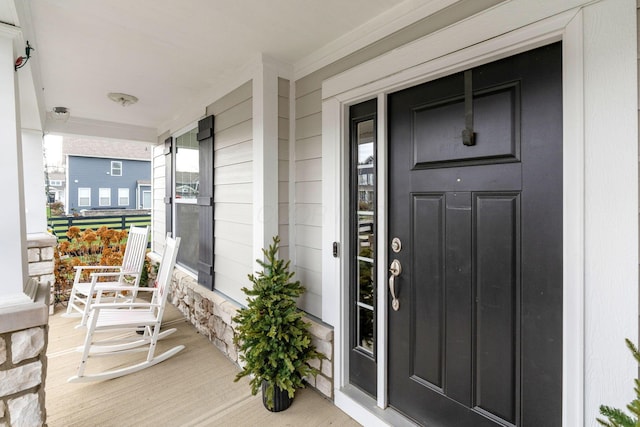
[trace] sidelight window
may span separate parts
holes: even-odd
[[[377,236],[376,193],[377,156],[376,151],[376,99],[350,107],[350,114],[350,240],[350,383],[360,388],[372,396],[376,396],[376,341],[377,337],[376,324],[376,261],[377,256],[376,241]]]

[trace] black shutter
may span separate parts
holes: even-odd
[[[198,283],[212,290],[214,287],[214,224],[214,147],[214,116],[208,116],[198,122],[198,130],[197,139],[199,143],[199,195],[197,200],[199,208],[199,249],[198,272]]]
[[[166,232],[172,232],[172,218],[173,184],[172,154],[173,148],[173,138],[170,137],[165,140],[164,146],[165,168],[165,195],[164,202],[165,204]]]

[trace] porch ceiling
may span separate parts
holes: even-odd
[[[30,0],[0,0],[0,6],[9,1],[14,3],[25,36],[34,48],[42,89],[39,93],[41,115],[57,106],[68,107],[72,120],[138,126],[163,131],[180,111],[191,108],[200,95],[232,77],[262,54],[289,65],[300,74],[322,65],[323,58],[335,57],[337,51],[346,53],[387,34],[437,9],[453,4],[458,0],[192,0],[185,1],[165,0]],[[124,92],[140,98],[136,105],[122,107],[107,98],[107,92]]]

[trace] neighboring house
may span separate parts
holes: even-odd
[[[124,141],[108,141],[83,137],[64,136],[62,148],[65,159],[66,177],[66,189],[65,208],[68,213],[77,213],[83,210],[151,209],[151,166],[149,145],[138,142]]]
[[[138,160],[88,157],[68,155],[67,168],[68,195],[66,204],[68,212],[78,212],[84,209],[100,210],[117,209],[150,209],[151,196],[150,173],[150,161]]]
[[[283,240],[280,256],[287,259],[307,290],[298,304],[314,322],[315,342],[328,357],[313,385],[363,425],[560,426],[593,426],[601,403],[623,408],[632,398],[637,366],[624,345],[624,338],[638,339],[638,8],[634,0],[405,1],[329,42],[321,42],[297,57],[292,47],[276,59],[264,55],[215,75],[221,48],[238,40],[253,40],[259,52],[273,23],[284,23],[288,39],[305,39],[288,33],[301,20],[327,6],[337,17],[348,2],[309,2],[319,8],[290,14],[275,7],[300,2],[255,2],[237,18],[255,18],[213,50],[197,49],[190,43],[219,41],[202,10],[192,16],[182,2],[168,13],[148,15],[147,7],[134,8],[125,18],[136,23],[90,35],[90,26],[75,28],[87,11],[44,1],[28,2],[37,20],[21,23],[44,43],[51,42],[48,61],[73,50],[66,43],[52,44],[68,22],[73,29],[66,41],[123,37],[105,45],[124,55],[128,51],[117,43],[126,40],[143,52],[120,68],[139,66],[157,50],[161,61],[128,79],[129,88],[152,86],[144,115],[129,107],[125,117],[104,109],[110,123],[79,117],[68,122],[46,121],[46,131],[152,140],[153,252],[160,253],[167,233],[182,237],[173,301],[234,361],[231,313],[246,301],[241,289],[275,233]],[[14,59],[11,37],[0,34],[0,62],[11,85],[0,83],[0,90],[13,91]],[[14,166],[21,138],[9,135],[0,179],[23,179]],[[182,23],[203,22],[191,40],[186,32],[165,32],[176,14]],[[20,190],[8,197],[7,218],[22,221]],[[75,61],[69,74],[91,76],[90,88],[111,87]],[[0,114],[0,130],[25,128],[16,114]],[[17,277],[19,259],[8,253],[0,268]],[[198,6],[216,18],[225,2],[199,2]],[[110,3],[82,2],[95,18]],[[50,108],[66,98],[38,89]],[[23,242],[25,238],[5,226],[4,241]],[[58,82],[52,65],[43,71],[52,87]],[[175,51],[183,55],[174,69],[166,56]],[[167,89],[186,66],[188,78]],[[93,173],[113,179],[106,164]],[[20,1],[1,0],[26,14]],[[196,85],[199,70],[204,70],[207,84]],[[13,112],[18,94],[3,104]],[[11,281],[0,288],[20,295]],[[93,113],[78,103],[74,114]],[[25,191],[28,201],[37,192],[30,186]],[[184,92],[188,103],[172,102]],[[118,7],[107,16],[121,17]],[[320,26],[332,25],[313,16]]]
[[[66,175],[63,170],[59,172],[48,171],[47,176],[48,180],[46,184],[47,191],[48,203],[59,202],[64,202],[66,197]]]

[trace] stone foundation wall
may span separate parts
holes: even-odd
[[[46,352],[48,341],[48,285],[41,285],[38,291],[38,298],[34,303],[0,309],[0,426],[4,427],[15,426],[39,426],[46,425],[45,393],[45,382],[47,366]]]
[[[221,295],[206,289],[197,284],[197,280],[185,272],[176,269],[173,276],[171,301],[197,329],[201,334],[205,336],[224,354],[235,363],[239,365],[238,352],[233,342],[234,330],[234,325],[231,319],[234,317],[239,307],[235,302],[226,299]],[[318,351],[326,356],[325,360],[315,360],[310,363],[322,372],[315,378],[306,378],[307,382],[328,398],[333,400],[333,329],[309,318],[304,319],[311,324],[310,330],[312,341]]]
[[[54,249],[57,244],[57,240],[55,236],[47,233],[36,233],[27,235],[28,265],[28,271],[29,277],[34,279],[40,283],[50,283],[50,309],[49,313],[53,315],[53,310],[55,302],[54,294],[54,284],[55,280],[54,273]]]

